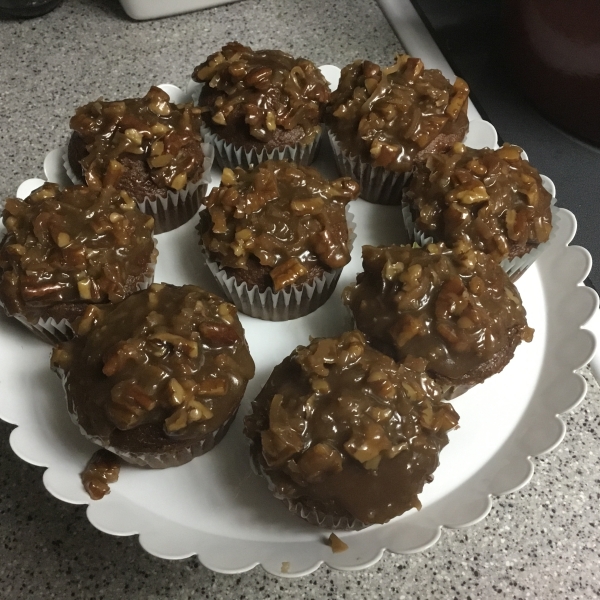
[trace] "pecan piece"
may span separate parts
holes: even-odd
[[[236,343],[240,338],[239,333],[230,325],[224,323],[212,322],[202,322],[199,327],[199,331],[202,339],[207,345],[211,347],[230,346]]]
[[[99,500],[110,492],[109,484],[117,482],[119,474],[121,461],[117,456],[105,449],[99,449],[90,459],[81,475],[82,484],[89,495],[93,500]]]
[[[303,277],[307,275],[308,271],[297,258],[291,258],[271,270],[271,277],[273,281],[275,291],[279,291],[288,286],[294,283]]]

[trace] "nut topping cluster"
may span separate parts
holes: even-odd
[[[525,312],[518,291],[501,268],[488,256],[461,241],[452,251],[441,244],[431,244],[424,248],[413,248],[409,246],[363,247],[363,272],[357,276],[357,284],[344,290],[344,300],[352,311],[357,326],[374,346],[398,360],[411,356],[417,356],[427,360],[427,371],[440,381],[459,383],[477,383],[505,366],[512,357],[515,347],[522,341],[531,341],[534,331],[527,326]]]
[[[61,190],[57,184],[46,183],[23,201],[16,198],[7,199],[2,217],[8,232],[0,244],[1,298],[9,314],[23,314],[31,320],[37,317],[31,311],[63,303],[80,303],[83,310],[86,303],[118,302],[136,290],[152,272],[151,265],[156,262],[157,253],[152,236],[154,222],[153,218],[140,212],[127,195],[112,188],[95,190],[82,186],[75,186]]]
[[[110,493],[110,484],[116,482],[119,476],[121,461],[116,455],[104,449],[97,450],[89,461],[81,475],[82,484],[92,500],[98,500]]]
[[[304,59],[297,59],[288,54],[275,50],[254,50],[235,42],[226,45],[194,70],[193,78],[197,81],[206,83],[201,93],[199,104],[205,112],[208,123],[219,132],[219,127],[232,126],[249,134],[250,138],[262,142],[288,143],[280,135],[280,131],[299,131],[295,142],[310,144],[322,130],[319,123],[330,93],[326,79],[312,62]]]
[[[426,69],[420,59],[401,54],[397,56],[394,66],[383,68],[369,61],[356,61],[342,70],[339,87],[332,95],[331,105],[328,111],[328,123],[345,149],[350,152],[359,154],[376,166],[381,166],[392,171],[403,172],[410,170],[416,157],[424,151],[446,146],[446,140],[456,136],[461,140],[468,127],[466,112],[469,89],[465,81],[458,77],[453,85],[438,70]]]
[[[290,285],[306,282],[312,266],[316,264],[325,269],[339,269],[350,261],[345,205],[359,194],[359,185],[348,177],[327,181],[314,169],[283,161],[267,161],[249,171],[224,168],[221,186],[213,189],[205,201],[211,223],[202,236],[205,248],[214,255],[222,267],[248,269],[250,261],[257,261],[263,266],[269,268],[273,287],[276,292]]]
[[[403,197],[412,210],[418,230],[450,245],[459,240],[466,240],[491,256],[498,262],[520,256],[548,240],[552,226],[552,219],[550,207],[551,196],[544,188],[538,171],[522,158],[522,149],[508,143],[496,150],[485,148],[477,151],[457,142],[450,152],[430,154],[424,163],[417,165]]]
[[[114,430],[131,431],[150,424],[158,437],[158,446],[163,437],[193,438],[215,431],[236,412],[247,382],[254,375],[254,367],[235,308],[217,297],[194,286],[175,287],[154,283],[148,290],[132,296],[112,309],[89,308],[77,325],[77,338],[58,347],[53,354],[53,366],[64,373],[68,396],[80,425],[89,435],[99,437],[107,447]]]
[[[425,373],[425,360],[412,359],[401,365],[368,346],[363,335],[357,331],[349,331],[334,339],[315,339],[306,347],[300,347],[276,368],[253,405],[253,412],[246,420],[246,433],[252,441],[255,458],[266,475],[277,488],[276,496],[297,499],[327,513],[348,514],[367,523],[382,523],[414,506],[419,506],[417,495],[438,464],[438,453],[447,442],[447,432],[456,426],[459,418],[450,405],[441,402],[441,390]]]
[[[83,145],[79,159],[86,184],[95,189],[108,186],[114,186],[125,191],[141,201],[140,187],[147,197],[153,198],[156,194],[156,189],[181,191],[189,182],[198,181],[202,175],[204,156],[200,145],[199,126],[199,110],[190,104],[176,105],[169,102],[169,95],[157,87],[152,87],[143,98],[106,102],[99,100],[78,108],[70,123],[76,137],[70,144]]]

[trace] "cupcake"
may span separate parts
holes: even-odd
[[[441,401],[441,389],[424,373],[424,360],[414,359],[401,365],[367,345],[364,337],[359,331],[349,331],[334,339],[313,339],[308,347],[300,346],[275,369],[252,405],[252,412],[245,420],[245,434],[250,438],[252,464],[267,479],[270,490],[295,513],[316,525],[333,529],[357,529],[376,523],[384,523],[412,508],[420,508],[419,494],[438,466],[440,450],[448,443],[447,432],[457,426],[458,416],[450,405]]]
[[[397,56],[395,64],[384,69],[369,61],[356,61],[342,70],[339,86],[332,96],[326,115],[326,121],[339,170],[344,175],[354,177],[361,185],[361,197],[370,202],[381,204],[400,204],[402,186],[414,163],[426,153],[443,150],[462,140],[468,130],[467,110],[469,89],[465,81],[458,77],[452,85],[438,69],[425,69],[422,60],[403,54]]]
[[[221,186],[213,189],[205,200],[206,210],[200,213],[199,234],[208,265],[227,297],[244,313],[259,318],[276,321],[297,318],[315,310],[329,298],[339,278],[342,269],[350,260],[351,241],[346,216],[346,204],[359,194],[358,184],[350,178],[342,178],[331,181],[325,179],[315,169],[285,161],[266,161],[250,170],[224,168]]]
[[[427,361],[426,372],[442,387],[447,398],[455,397],[503,369],[513,357],[516,347],[523,341],[530,342],[534,331],[527,325],[526,314],[518,291],[501,268],[491,257],[461,242],[451,251],[442,244],[431,244],[424,248],[405,246],[375,247],[363,246],[363,272],[357,276],[357,283],[345,289],[342,297],[352,312],[356,326],[374,347],[400,362],[412,356]]]
[[[168,94],[157,87],[152,87],[144,97],[110,102],[96,101],[79,108],[69,123],[73,131],[68,146],[67,171],[75,183],[84,182],[95,190],[109,185],[128,194],[141,210],[155,217],[156,233],[168,231],[181,225],[196,215],[210,179],[210,171],[214,153],[210,144],[202,144],[199,132],[199,110],[190,104],[177,105],[170,103]]]
[[[226,45],[193,70],[193,80],[203,83],[198,102],[202,112],[202,137],[215,145],[217,162],[223,167],[249,167],[269,159],[290,159],[300,164],[310,164],[315,156],[322,130],[321,121],[330,93],[327,81],[317,67],[310,61],[275,50],[254,50],[235,42]]]
[[[91,306],[77,323],[75,338],[56,347],[52,357],[52,366],[62,378],[66,392],[69,414],[86,437],[125,460],[136,465],[160,468],[180,465],[210,450],[222,439],[236,414],[248,381],[254,374],[254,366],[235,307],[198,287],[154,284],[148,289],[133,295],[117,305],[104,308]]]
[[[52,342],[70,338],[74,319],[83,314],[90,304],[116,303],[152,282],[157,255],[153,234],[153,218],[140,212],[126,193],[109,188],[97,190],[82,186],[74,186],[60,190],[57,184],[46,183],[23,201],[16,198],[8,198],[2,215],[7,232],[0,244],[0,302],[8,315],[16,318],[41,337]]]
[[[508,272],[512,280],[516,280],[541,252],[552,231],[552,205],[555,200],[545,188],[538,172],[522,155],[521,148],[507,143],[497,150],[469,148],[458,142],[448,153],[433,153],[416,166],[403,197],[403,210],[405,222],[409,232],[420,245],[429,241],[442,241],[450,247],[460,240],[466,240],[476,248],[488,254]]]

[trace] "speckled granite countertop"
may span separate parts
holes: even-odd
[[[172,599],[203,598],[473,598],[596,598],[600,596],[600,390],[585,369],[590,389],[583,403],[568,416],[566,440],[552,453],[535,460],[535,476],[523,490],[496,500],[486,520],[466,529],[444,531],[439,542],[427,551],[411,556],[386,555],[378,565],[363,571],[346,573],[324,569],[298,580],[280,580],[259,569],[235,576],[213,574],[193,559],[169,562],[150,556],[141,549],[136,538],[116,538],[97,531],[87,521],[84,508],[65,504],[52,497],[42,486],[42,470],[24,463],[13,454],[7,441],[12,427],[0,422],[0,598]],[[313,58],[314,62],[343,64],[361,56],[385,62],[400,46],[374,0],[251,0],[154,22],[134,23],[125,16],[116,0],[67,0],[56,11],[40,19],[22,22],[0,21],[0,196],[13,194],[21,180],[41,175],[41,162],[47,151],[66,139],[67,121],[76,106],[93,97],[129,97],[145,91],[150,83],[185,83],[192,67],[213,49],[234,38],[257,47],[276,47]]]

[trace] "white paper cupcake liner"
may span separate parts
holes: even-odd
[[[295,499],[291,499],[277,492],[277,488],[273,481],[263,468],[256,455],[257,449],[251,443],[251,449],[250,462],[252,470],[258,475],[263,477],[266,481],[270,492],[287,506],[289,511],[300,517],[315,526],[325,529],[343,531],[358,531],[369,526],[369,525],[356,518],[352,518],[328,515],[322,511],[306,506],[301,500]]]
[[[74,331],[72,323],[68,319],[63,319],[57,322],[54,318],[45,319],[41,318],[35,323],[29,322],[23,315],[15,314],[14,317],[38,337],[44,341],[54,345],[70,339],[74,336]]]
[[[158,234],[170,231],[182,225],[191,219],[197,214],[211,179],[210,171],[215,157],[214,147],[209,143],[202,143],[201,146],[204,154],[203,171],[201,179],[196,182],[190,182],[182,189],[178,191],[168,190],[164,196],[153,198],[134,199],[141,211],[154,217],[155,222],[154,232]],[[63,156],[63,162],[66,173],[74,184],[81,185],[85,183],[74,174],[68,159],[66,147]]]
[[[546,242],[540,244],[521,257],[516,257],[512,259],[505,259],[499,264],[508,275],[511,281],[515,282],[537,259],[554,238],[557,230],[556,225],[560,219],[558,207],[556,205],[557,199],[553,195],[550,206],[552,218],[552,229],[550,233],[549,238]],[[411,208],[409,204],[403,200],[402,203],[402,213],[404,222],[411,242],[417,243],[421,247],[437,241],[431,236],[427,236],[417,228],[413,220]]]
[[[408,177],[408,173],[390,171],[380,166],[373,166],[368,163],[363,162],[359,156],[355,156],[344,150],[341,144],[331,129],[327,130],[338,169],[343,176],[349,176],[359,182],[361,189],[360,197],[371,203],[386,205],[400,205],[403,187]]]
[[[268,160],[289,160],[301,165],[310,165],[314,159],[322,137],[322,130],[310,144],[298,144],[278,148],[268,151],[264,148],[260,151],[254,148],[248,150],[242,146],[237,146],[222,139],[202,122],[200,131],[203,139],[214,146],[216,153],[216,161],[221,168],[231,168],[240,167],[248,169]]]
[[[226,271],[220,267],[218,262],[212,259],[201,241],[200,247],[207,265],[229,301],[233,303],[239,311],[246,315],[265,320],[276,321],[285,321],[295,319],[312,313],[326,302],[333,292],[341,274],[342,268],[330,272],[326,272],[321,276],[301,285],[291,286],[289,290],[282,290],[275,292],[271,287],[260,293],[258,286],[249,287],[246,282],[238,283],[235,277],[228,275]],[[355,237],[353,216],[346,204],[346,217],[348,224],[348,244],[350,253]]]
[[[85,181],[80,178],[73,170],[68,155],[69,143],[61,147],[62,155],[62,162],[65,173],[74,185],[85,185]]]

